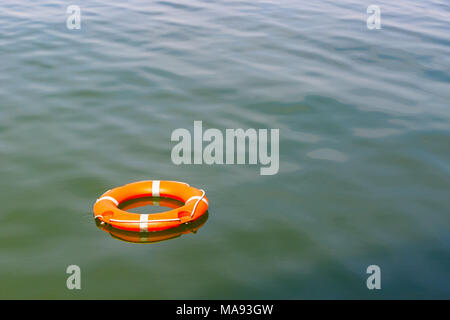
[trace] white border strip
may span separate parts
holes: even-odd
[[[119,202],[115,199],[113,197],[107,196],[103,196],[105,197],[102,197],[98,199],[97,199],[96,203],[103,200],[108,200],[112,201],[117,207],[119,204]]]
[[[159,197],[160,195],[160,181],[155,180],[153,181],[152,182],[152,196],[155,197]]]

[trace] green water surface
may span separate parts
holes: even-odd
[[[42,0],[30,2],[0,1],[0,298],[83,299],[170,299],[425,298],[450,298],[450,75],[450,9],[448,1],[376,1],[381,9],[381,29],[369,30],[366,25],[368,1],[212,1],[199,0],[138,1],[99,0],[74,2],[81,7],[81,30],[66,28],[66,1]],[[92,214],[93,203],[104,191],[135,180],[179,180],[206,190],[210,203],[208,219],[198,231],[165,241],[143,244],[120,241],[97,227]],[[280,129],[280,167],[278,175],[260,176],[260,165],[174,165],[171,160],[171,133],[178,128],[193,130],[194,119],[203,121],[204,128]],[[81,267],[81,290],[66,289],[66,267],[73,264]],[[382,290],[368,290],[366,268],[373,264],[381,267]]]

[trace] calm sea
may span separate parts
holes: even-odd
[[[213,1],[197,0],[137,1],[99,0],[70,2],[81,8],[81,29],[67,29],[67,1],[6,1],[0,4],[0,298],[135,298],[140,299],[255,298],[293,299],[300,298],[450,298],[450,4],[446,0],[418,1],[288,1]],[[136,180],[178,180],[205,189],[210,202],[208,220],[194,233],[187,233],[170,240],[145,244],[124,242],[97,228],[91,211],[94,202],[104,191]],[[279,129],[280,167],[277,175],[260,176],[260,165],[174,165],[171,160],[171,133],[178,128],[193,130],[194,120],[202,120],[204,129]],[[66,267],[77,264],[81,269],[81,290],[66,289]],[[378,265],[381,269],[381,290],[367,290],[367,266]],[[367,29],[367,6],[377,4],[381,11],[381,29]]]

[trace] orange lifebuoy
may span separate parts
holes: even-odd
[[[114,228],[107,224],[100,222],[97,218],[96,223],[98,228],[110,234],[114,238],[127,242],[147,244],[174,239],[186,234],[193,233],[195,234],[206,222],[208,218],[208,214],[207,212],[194,221],[180,225],[181,226],[160,231],[148,232],[138,232],[122,230]],[[154,205],[158,205],[171,208],[175,208],[180,207],[181,202],[180,201],[167,198],[155,198],[146,197],[142,198],[136,199],[122,203],[119,207],[123,210],[128,210],[143,206]]]
[[[202,216],[208,210],[208,201],[203,190],[200,190],[181,182],[152,180],[153,181],[142,181],[133,183],[107,191],[96,202],[93,209],[95,218],[110,225],[115,228],[123,230],[144,232],[159,231],[180,226],[181,224],[193,221]],[[119,204],[123,202],[142,197],[166,197],[182,201],[185,205],[166,212],[151,214],[138,214],[125,211],[118,208]]]

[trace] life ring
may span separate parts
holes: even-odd
[[[152,243],[174,239],[190,233],[194,234],[205,224],[208,219],[208,212],[207,212],[193,222],[183,224],[177,227],[160,231],[148,232],[138,232],[122,230],[113,227],[96,219],[96,224],[98,228],[110,234],[114,238],[126,242],[147,244]],[[168,198],[160,198],[162,199],[145,197],[144,198],[136,199],[124,202],[119,206],[123,210],[128,210],[143,206],[154,205],[158,205],[171,208],[178,208],[182,204],[180,201]]]
[[[124,186],[115,188],[104,193],[96,202],[93,209],[95,218],[110,225],[115,228],[123,230],[144,232],[159,231],[177,227],[181,225],[195,220],[202,216],[208,209],[208,200],[205,195],[205,191],[192,187],[185,183],[174,181],[167,181],[152,180],[131,183]],[[118,208],[119,204],[132,199],[142,198],[143,197],[166,197],[182,201],[185,205],[166,212],[151,214],[138,214],[125,211]]]

